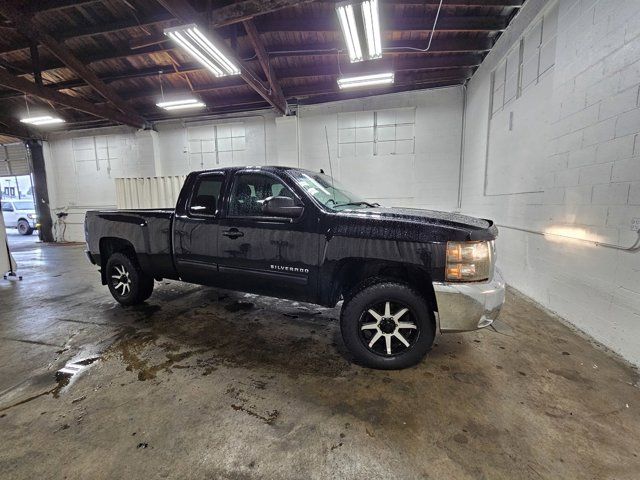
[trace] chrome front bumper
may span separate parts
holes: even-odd
[[[438,309],[438,320],[440,332],[457,332],[474,330],[488,326],[497,318],[505,298],[505,285],[500,273],[496,268],[492,281],[480,283],[445,283],[433,282]]]

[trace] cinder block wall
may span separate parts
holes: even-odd
[[[640,362],[640,253],[632,254],[566,238],[570,237],[594,240],[627,247],[635,242],[637,235],[631,228],[633,219],[640,217],[640,119],[639,96],[640,74],[640,3],[636,0],[563,0],[552,2],[530,0],[487,58],[468,86],[463,179],[463,211],[495,219],[500,226],[499,262],[508,282],[636,364]],[[556,30],[553,66],[544,72],[539,68],[536,80],[525,86],[520,81],[520,91],[506,102],[504,96],[495,104],[496,77],[508,56],[523,41],[523,52],[538,38],[537,26],[542,18],[541,52],[545,46],[545,28]],[[541,146],[536,159],[529,158],[518,146],[531,144]],[[518,172],[528,172],[527,179],[518,178]],[[526,233],[516,227],[548,234]],[[525,103],[538,108],[520,108]],[[528,68],[525,57],[521,69]],[[510,141],[510,149],[500,148]],[[544,63],[540,54],[538,67]]]

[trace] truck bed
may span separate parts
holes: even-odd
[[[174,214],[174,209],[134,209],[130,210],[96,210],[86,212],[85,233],[88,249],[96,264],[101,265],[101,256],[105,254],[104,249],[114,238],[118,241],[130,243],[134,250],[142,268],[157,278],[177,278],[177,274],[172,257],[172,225]]]

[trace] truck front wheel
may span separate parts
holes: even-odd
[[[154,283],[154,279],[142,271],[135,261],[128,256],[122,253],[115,253],[109,257],[106,266],[106,273],[107,283],[110,291],[115,300],[121,304],[127,306],[139,304],[149,298],[153,290]]]
[[[17,224],[17,229],[20,235],[32,235],[33,231],[33,230],[29,224],[26,220],[19,220]]]
[[[420,361],[432,346],[435,334],[433,315],[425,299],[408,285],[391,281],[383,281],[362,289],[345,301],[341,314],[341,333],[346,346],[358,362],[368,367],[382,369],[401,369],[414,365]]]

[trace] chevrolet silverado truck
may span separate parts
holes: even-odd
[[[329,176],[303,169],[280,167],[236,167],[190,173],[186,179],[174,209],[91,211],[86,213],[85,226],[88,259],[100,269],[102,283],[108,287],[115,300],[126,306],[144,302],[152,293],[155,280],[170,279],[333,307],[342,299],[340,326],[345,345],[358,363],[374,368],[397,369],[414,365],[422,359],[439,333],[469,331],[488,326],[496,319],[504,300],[504,282],[495,267],[497,227],[491,221],[452,213],[406,208],[383,208],[350,192]]]

